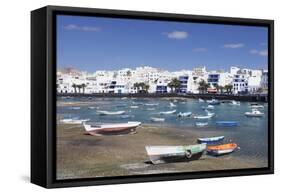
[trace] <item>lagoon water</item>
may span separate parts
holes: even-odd
[[[191,117],[189,118],[178,118],[176,114],[168,115],[160,115],[159,112],[166,111],[177,110],[177,113],[182,112],[192,112],[193,115],[206,115],[206,113],[202,107],[206,107],[208,104],[204,102],[198,102],[198,100],[181,98],[174,102],[174,99],[158,98],[138,98],[134,99],[130,98],[123,99],[119,98],[96,98],[74,97],[70,98],[58,97],[57,115],[62,118],[90,119],[90,122],[99,123],[114,123],[132,121],[139,121],[143,124],[154,125],[158,127],[166,127],[176,128],[175,133],[184,134],[188,131],[198,134],[201,137],[207,137],[225,135],[225,142],[229,142],[231,141],[237,143],[240,148],[241,149],[231,155],[232,156],[245,161],[253,161],[257,160],[267,166],[268,142],[268,104],[264,103],[264,109],[259,109],[264,113],[264,117],[256,118],[247,117],[243,114],[251,110],[249,102],[242,102],[239,106],[226,103],[222,103],[219,105],[214,105],[215,109],[210,112],[215,112],[215,117],[207,120],[197,120]],[[119,115],[111,116],[101,116],[96,112],[100,110],[113,111],[126,111],[125,115],[129,115],[128,118],[121,118],[124,117]],[[238,126],[234,127],[220,127],[216,125],[217,121],[238,121]],[[165,122],[157,123],[151,121],[151,117],[165,118]],[[204,127],[196,127],[194,122],[204,122],[208,121],[208,126]],[[157,103],[157,106],[148,106],[148,104]],[[170,102],[176,105],[176,107],[170,107]],[[72,107],[81,107],[76,109]],[[133,106],[138,106],[137,108]]]

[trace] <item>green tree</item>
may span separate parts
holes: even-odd
[[[227,85],[225,85],[224,88],[228,94],[231,93],[232,93],[233,85],[229,84]]]
[[[202,80],[199,82],[199,86],[198,89],[200,93],[206,93],[208,88],[209,88],[209,84],[204,80]]]
[[[180,89],[181,83],[177,78],[173,78],[168,84],[168,87],[170,87],[172,92],[173,93],[177,91],[178,91],[179,87]]]

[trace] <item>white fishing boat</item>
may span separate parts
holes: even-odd
[[[156,122],[164,122],[165,120],[165,118],[163,118],[151,117],[151,121]]]
[[[215,113],[209,112],[207,109],[206,111],[207,115],[213,117],[215,116]]]
[[[260,108],[264,108],[264,106],[262,105],[257,105],[259,104],[255,105],[251,105],[251,108],[256,109]]]
[[[88,119],[63,119],[59,121],[61,122],[59,123],[68,124],[83,124],[81,123],[86,122],[90,120]]]
[[[212,118],[212,115],[197,115],[193,117],[196,119],[208,119]]]
[[[99,107],[98,107],[91,106],[87,108],[91,110],[92,109],[99,109]]]
[[[139,108],[139,106],[130,106],[131,109],[135,109]]]
[[[135,131],[136,128],[141,125],[141,122],[131,121],[130,121],[126,123],[120,123],[102,124],[94,124],[96,125],[85,124],[83,121],[83,125],[86,131],[86,134],[92,135],[109,134],[113,135],[114,134],[118,134],[129,133]]]
[[[98,111],[96,112],[100,114],[98,115],[121,115],[125,113],[125,111]]]
[[[82,108],[80,107],[71,107],[72,110],[80,110]]]
[[[176,110],[171,110],[173,111],[167,111],[159,112],[160,115],[164,115],[175,114],[176,112]]]
[[[252,109],[252,111],[250,112],[245,112],[245,116],[250,117],[261,117],[265,114],[256,109]]]
[[[236,106],[240,106],[240,102],[238,101],[232,100],[230,104]]]
[[[198,127],[203,127],[208,125],[208,122],[197,122],[194,124]]]
[[[170,107],[176,107],[176,105],[174,103],[170,102]]]
[[[203,99],[199,98],[198,101],[201,102],[205,102]]]
[[[197,145],[177,146],[145,146],[145,148],[150,160],[153,164],[158,164],[168,162],[175,162],[181,160],[189,160],[193,158],[195,159],[199,159],[202,155],[203,153],[206,149],[206,144],[195,144]]]
[[[214,110],[216,108],[212,105],[208,105],[207,107],[203,107],[203,109],[210,110]]]
[[[146,103],[143,105],[150,106],[158,106],[159,103]]]
[[[214,99],[210,100],[207,100],[207,103],[211,105],[217,105],[221,103],[217,100],[215,99]]]
[[[192,115],[192,112],[181,112],[176,115],[179,117],[188,117]]]

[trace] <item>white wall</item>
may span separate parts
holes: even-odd
[[[1,133],[0,144],[1,153],[0,166],[0,193],[63,193],[72,194],[81,193],[85,194],[118,193],[126,194],[137,193],[159,193],[163,194],[182,193],[196,194],[209,192],[218,194],[223,193],[235,194],[240,193],[277,193],[280,188],[280,169],[281,165],[280,156],[281,143],[280,138],[280,132],[281,126],[280,122],[276,122],[275,130],[276,140],[276,174],[272,175],[196,180],[179,181],[137,184],[91,187],[72,188],[68,189],[46,190],[34,185],[28,183],[29,179],[30,161],[30,51],[30,11],[48,4],[88,7],[133,10],[167,12],[192,14],[213,15],[239,17],[275,19],[275,49],[276,47],[275,67],[276,75],[281,73],[280,49],[281,17],[279,1],[273,0],[257,0],[253,1],[237,0],[228,1],[224,0],[184,0],[162,1],[142,0],[138,1],[126,0],[54,0],[27,0],[23,1],[9,0],[1,1],[0,21],[1,27],[0,45],[1,51],[0,59],[1,77],[0,75],[1,91],[6,91],[0,95],[1,110],[1,125],[0,129]],[[276,101],[275,115],[281,115],[281,108],[280,101]],[[275,99],[280,99],[281,95],[281,90],[275,90],[276,95]],[[276,84],[281,82],[280,76],[275,79]],[[22,86],[15,90],[12,86],[19,84]]]

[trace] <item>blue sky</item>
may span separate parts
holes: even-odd
[[[142,65],[146,65],[172,71],[172,70],[191,69],[200,65],[205,65],[208,70],[222,69],[227,70],[233,65],[244,68],[248,68],[259,69],[263,68],[267,69],[267,63],[268,59],[267,52],[268,48],[267,41],[268,32],[266,27],[237,26],[233,25],[219,25],[194,23],[170,22],[146,20],[124,19],[94,17],[76,16],[67,16],[59,15],[57,18],[57,64],[59,68],[66,67],[74,67],[78,69],[93,72],[97,70],[115,70],[127,67],[132,68]]]

